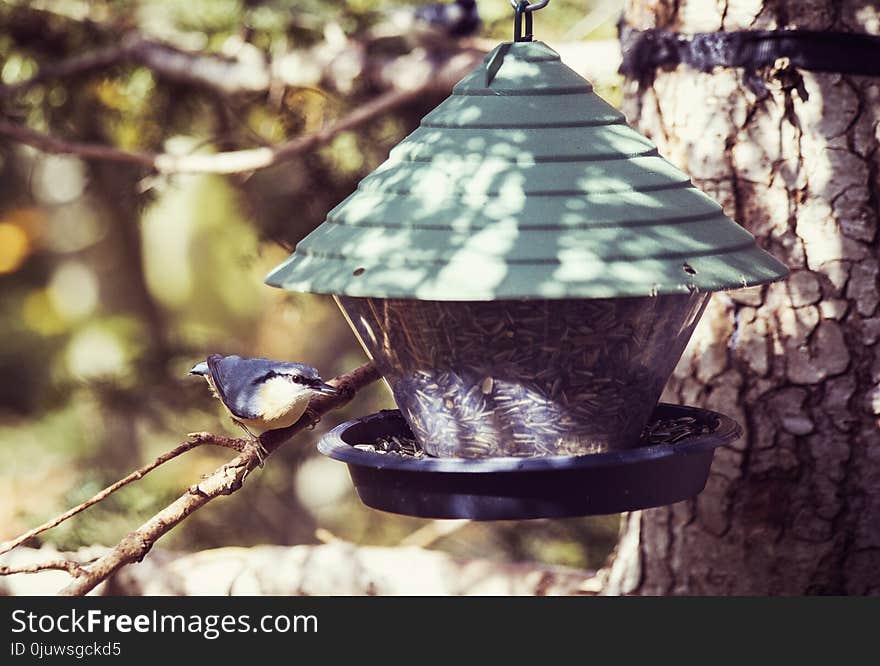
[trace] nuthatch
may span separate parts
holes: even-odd
[[[476,0],[454,0],[453,2],[441,3],[395,10],[389,16],[387,21],[373,28],[370,33],[370,39],[375,40],[403,37],[414,46],[420,46],[435,49],[443,49],[450,39],[469,36],[476,32],[480,24],[480,19],[477,8]]]
[[[214,394],[221,402],[237,424],[251,437],[258,449],[261,466],[265,450],[259,442],[259,435],[266,431],[284,428],[296,423],[305,412],[313,394],[331,395],[336,393],[336,389],[322,380],[316,369],[310,366],[292,362],[284,362],[261,358],[244,358],[234,355],[225,357],[218,354],[212,354],[191,369],[190,374],[203,376]]]
[[[416,8],[413,13],[416,22],[443,33],[451,37],[461,37],[470,35],[475,32],[481,22],[477,9],[476,0],[455,0],[454,2],[433,4]]]

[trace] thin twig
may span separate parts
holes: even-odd
[[[37,573],[49,570],[60,570],[65,571],[74,578],[84,575],[86,571],[81,564],[70,560],[53,560],[44,562],[27,565],[17,566],[12,566],[0,565],[0,576],[5,576],[17,574]]]
[[[241,488],[246,478],[261,462],[255,446],[247,449],[203,479],[200,483],[192,486],[177,499],[125,537],[108,553],[95,562],[87,571],[59,593],[68,596],[83,596],[126,564],[141,561],[158,539],[204,505],[220,496],[232,494]],[[372,363],[367,363],[349,373],[328,382],[337,387],[337,394],[330,396],[320,396],[313,398],[305,415],[296,423],[288,428],[266,432],[259,438],[269,456],[296,434],[305,429],[313,427],[324,414],[345,404],[362,388],[378,379],[380,374]],[[237,440],[243,443],[247,440]]]
[[[138,469],[116,482],[100,491],[96,495],[47,522],[24,533],[17,537],[0,545],[0,555],[10,551],[30,539],[42,533],[59,525],[74,516],[104,499],[128,484],[141,479],[147,474],[161,465],[199,446],[207,444],[230,448],[239,451],[243,450],[242,441],[202,432],[189,434],[189,439],[171,450],[163,454],[150,463]]]
[[[206,154],[175,155],[166,153],[128,151],[105,145],[72,141],[34,130],[24,125],[0,118],[0,134],[48,153],[59,154],[70,154],[89,159],[126,163],[144,167],[162,174],[191,173],[233,174],[244,173],[266,168],[289,160],[302,153],[313,150],[330,142],[340,133],[354,129],[416,98],[422,89],[389,91],[368,102],[329,127],[294,139],[276,146]]]
[[[315,531],[314,535],[317,540],[322,543],[333,543],[343,541],[340,538],[327,529],[322,527],[318,527]]]
[[[439,540],[456,532],[472,522],[467,519],[457,519],[455,520],[432,520],[409,534],[400,541],[398,545],[405,546],[417,546],[423,548],[428,548]]]

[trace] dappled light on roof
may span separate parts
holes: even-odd
[[[659,155],[653,143],[627,125],[622,115],[594,93],[590,84],[562,63],[554,51],[540,42],[504,43],[487,56],[483,64],[457,84],[451,96],[423,118],[422,125],[392,150],[387,161],[360,182],[359,189],[328,213],[327,221],[301,242],[290,259],[268,276],[267,283],[292,290],[359,296],[445,300],[485,300],[519,298],[599,298],[711,291],[763,283],[782,277],[787,269],[755,244],[754,237],[726,217],[718,204],[693,186],[688,176]]]

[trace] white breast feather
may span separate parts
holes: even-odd
[[[261,412],[264,429],[272,429],[286,427],[296,422],[302,415],[307,407],[312,393],[309,389],[282,376],[276,376],[263,383],[257,395],[258,407]]]

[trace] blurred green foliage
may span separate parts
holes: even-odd
[[[328,146],[271,169],[235,177],[192,175],[160,178],[131,166],[52,156],[0,139],[0,396],[0,447],[5,463],[0,473],[0,540],[12,536],[82,500],[197,430],[235,430],[201,382],[187,376],[187,369],[211,351],[309,361],[327,378],[360,364],[364,356],[329,298],[279,292],[263,285],[262,277],[383,159],[438,100],[426,99],[336,139]],[[84,76],[45,83],[1,100],[2,113],[59,136],[133,150],[210,151],[278,142],[320,127],[371,97],[374,91],[358,88],[346,97],[310,89],[222,98],[209,91],[164,80],[143,67],[121,64]],[[322,42],[328,21],[355,35],[401,4],[390,0],[190,0],[0,1],[0,80],[11,85],[66,59],[116,44],[121,34],[132,30],[194,50],[220,51],[233,37],[272,55]],[[394,405],[385,387],[377,384],[294,443],[233,498],[199,511],[166,539],[164,545],[189,550],[226,545],[314,543],[317,526],[358,543],[393,544],[426,522],[367,510],[355,499],[344,467],[315,454],[313,442],[322,432],[344,420]],[[542,560],[581,566],[599,566],[616,539],[617,517],[468,525],[437,544],[461,556]],[[45,536],[65,549],[95,543],[110,544],[225,459],[229,452],[200,450],[172,463]],[[547,41],[562,37],[594,3],[555,0],[535,18],[536,32]],[[484,37],[508,39],[512,15],[507,0],[480,0]],[[613,36],[613,21],[605,21],[591,37]]]

